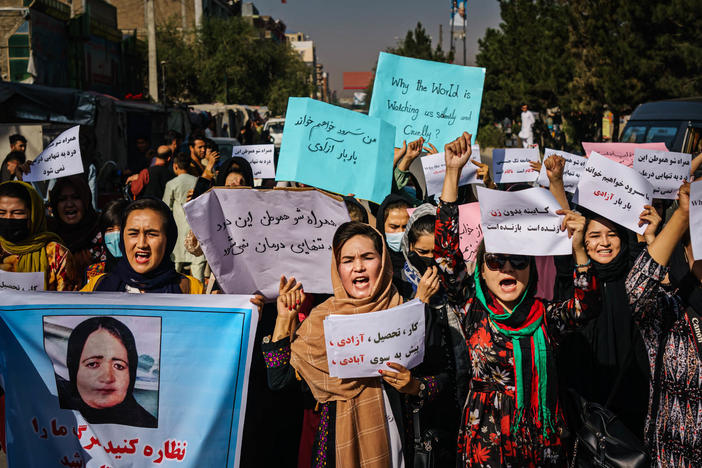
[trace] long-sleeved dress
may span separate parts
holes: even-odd
[[[684,307],[679,297],[671,291],[665,289],[661,282],[668,272],[668,267],[658,264],[645,249],[638,258],[627,279],[626,287],[634,317],[641,331],[647,350],[651,371],[649,408],[646,420],[645,441],[655,466],[676,468],[701,466],[702,461],[702,362],[696,349],[690,326],[685,316]]]
[[[459,246],[458,204],[441,202],[439,206],[435,235],[435,257],[439,265],[442,281],[453,301],[463,300],[462,319],[472,371],[472,378],[463,410],[458,446],[460,465],[468,467],[489,467],[562,466],[564,461],[561,439],[564,425],[560,406],[555,411],[555,429],[545,438],[540,430],[531,432],[535,436],[530,440],[524,440],[511,431],[515,409],[515,374],[513,345],[511,340],[492,326],[487,311],[475,297],[475,288],[472,276],[467,274],[465,265]],[[566,331],[575,328],[586,321],[599,311],[599,296],[596,292],[595,281],[586,273],[575,275],[575,290],[572,298],[560,303],[544,303],[547,338],[550,347],[556,345]]]

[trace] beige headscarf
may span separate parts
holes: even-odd
[[[390,467],[391,463],[386,416],[381,378],[340,379],[329,375],[323,325],[324,319],[331,314],[350,315],[384,310],[402,304],[402,299],[392,282],[392,265],[384,241],[380,274],[369,297],[362,299],[351,298],[343,288],[334,255],[332,260],[331,273],[334,296],[313,309],[293,336],[290,363],[304,379],[317,401],[322,403],[336,401],[336,435],[335,448],[337,468],[354,467],[383,468]]]

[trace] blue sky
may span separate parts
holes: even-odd
[[[315,41],[318,59],[330,74],[331,88],[342,92],[342,72],[347,71],[362,71],[371,70],[377,60],[378,52],[392,46],[420,21],[437,45],[439,38],[439,24],[443,24],[443,47],[446,52],[449,48],[449,38],[450,0],[358,0],[352,1],[330,0],[287,0],[286,5],[279,0],[253,0],[260,14],[283,20],[287,27],[287,32],[303,32]],[[498,0],[468,1],[467,52],[467,64],[472,65],[477,51],[477,42],[484,34],[486,27],[496,28],[500,21]],[[462,44],[457,49],[457,63],[462,63]]]

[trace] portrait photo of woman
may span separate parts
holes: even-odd
[[[140,355],[134,335],[127,325],[114,317],[100,316],[83,320],[70,331],[65,346],[64,362],[56,362],[63,347],[57,337],[65,334],[67,328],[45,320],[45,346],[55,366],[60,408],[78,410],[89,424],[117,424],[140,427],[158,428],[157,411],[158,368],[154,369],[155,358],[148,354]],[[140,384],[140,403],[134,395],[138,380]],[[141,317],[145,320],[160,321],[160,317]],[[154,374],[156,386],[154,396],[153,379]],[[150,406],[149,411],[142,405]]]

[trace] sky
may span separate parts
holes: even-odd
[[[330,75],[330,88],[337,91],[340,96],[351,96],[351,91],[342,92],[342,72],[347,71],[371,71],[375,65],[379,52],[393,46],[420,22],[432,38],[435,47],[439,40],[439,25],[443,23],[443,36],[442,49],[448,52],[450,38],[448,34],[451,0],[289,0],[284,4],[279,0],[253,0],[260,13],[281,20],[286,24],[287,32],[304,32],[315,42],[318,60]],[[497,28],[500,22],[499,4],[497,0],[474,0],[468,2],[467,49],[467,65],[473,65],[479,41],[488,27]],[[456,51],[457,63],[462,63],[462,41]]]

